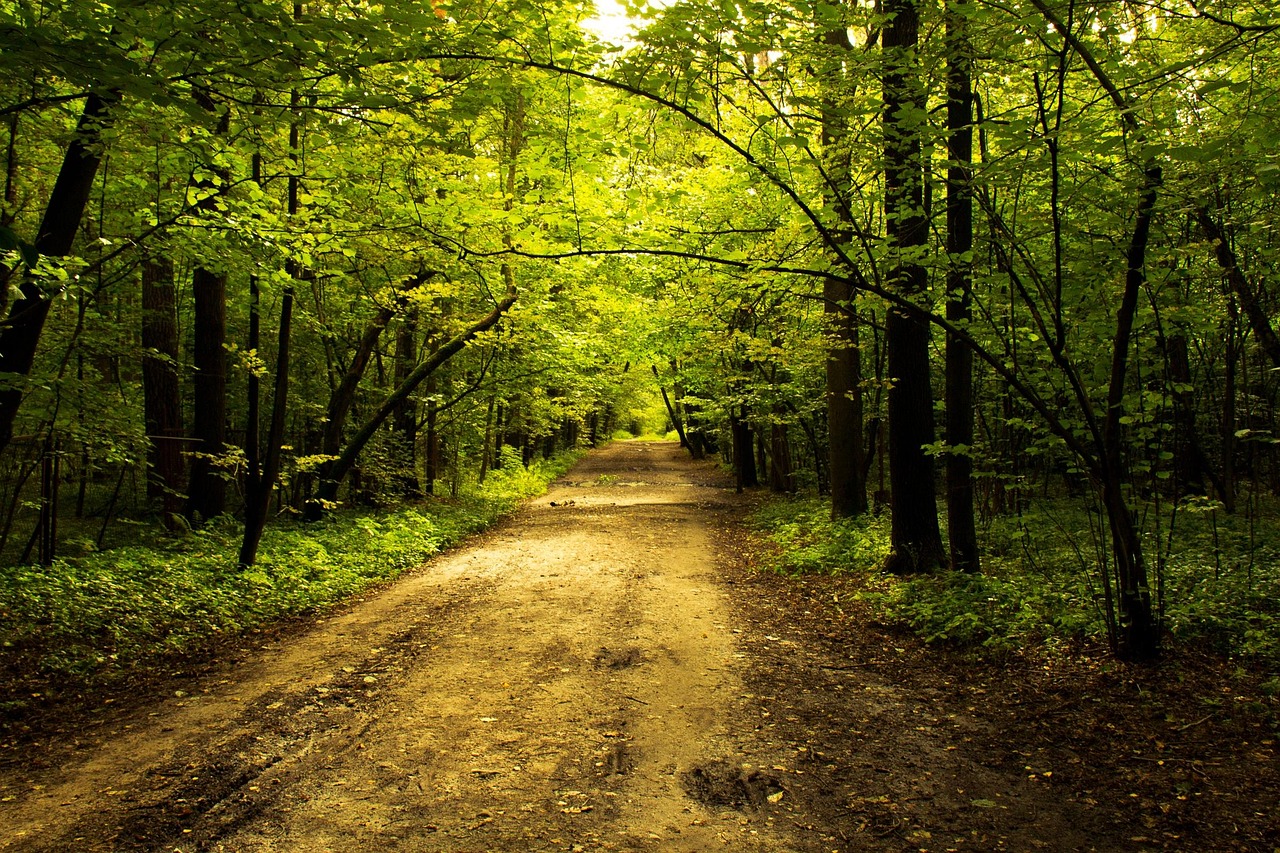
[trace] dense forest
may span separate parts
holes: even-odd
[[[301,542],[350,508],[445,507],[491,480],[623,434],[675,432],[694,457],[721,457],[743,488],[820,498],[787,541],[829,570],[867,565],[892,576],[938,578],[897,601],[931,636],[993,637],[981,611],[991,601],[1038,625],[1027,636],[1099,636],[1123,659],[1153,659],[1170,637],[1206,638],[1233,653],[1278,660],[1275,511],[1279,483],[1276,205],[1280,183],[1280,25],[1260,3],[1064,0],[698,1],[630,7],[635,29],[617,45],[582,25],[595,10],[564,0],[333,2],[0,0],[0,113],[4,126],[0,351],[0,547],[9,589],[0,615],[19,639],[37,580],[139,538],[169,551],[206,530],[235,531],[236,553],[218,578],[253,572],[267,524],[291,526]]]

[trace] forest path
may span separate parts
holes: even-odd
[[[442,851],[621,851],[791,853],[878,851],[1143,849],[1088,808],[1088,792],[1057,785],[1073,758],[1013,744],[981,714],[986,687],[974,684],[959,690],[897,683],[885,667],[902,648],[848,645],[856,622],[834,622],[803,583],[747,570],[740,521],[745,504],[713,464],[692,462],[674,443],[617,442],[591,454],[550,490],[494,529],[328,617],[215,666],[161,699],[132,702],[0,766],[0,851]]]
[[[266,646],[231,670],[166,700],[110,731],[95,733],[40,772],[11,768],[0,781],[0,850],[301,850],[528,851],[588,849],[689,851],[715,849],[786,851],[800,848],[770,811],[783,792],[773,765],[783,760],[734,733],[746,656],[738,650],[707,527],[732,493],[711,465],[694,465],[671,443],[618,442],[584,460],[549,492],[495,529],[295,638]],[[687,796],[689,780],[712,808]],[[764,773],[741,772],[743,763],[765,765]]]

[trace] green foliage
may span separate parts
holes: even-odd
[[[770,569],[786,574],[860,572],[871,572],[889,551],[889,532],[884,518],[868,515],[855,519],[832,521],[829,506],[824,499],[771,500],[754,512],[751,518],[752,526],[764,533],[779,549],[771,556]]]
[[[240,527],[228,517],[161,547],[129,546],[41,566],[0,567],[0,665],[36,685],[48,680],[61,685],[110,680],[166,654],[192,651],[220,636],[234,635],[278,619],[327,607],[371,585],[396,576],[467,535],[487,527],[525,499],[540,492],[579,457],[570,452],[524,469],[518,462],[492,474],[483,486],[468,488],[460,497],[377,514],[340,513],[312,526],[289,522],[267,529],[254,569],[243,572],[236,569]]]
[[[824,501],[806,499],[769,501],[752,515],[751,523],[777,547],[767,566],[786,574],[854,572],[863,581],[857,595],[881,621],[906,628],[924,640],[998,652],[1026,646],[1084,639],[1105,640],[1106,627],[1102,611],[1096,536],[1090,516],[1064,500],[1028,508],[1022,516],[1001,516],[991,521],[985,539],[984,574],[951,573],[902,578],[877,571],[888,549],[888,533],[883,519],[872,517],[832,522]],[[1276,530],[1248,532],[1248,519],[1183,511],[1179,518],[1174,551],[1163,558],[1164,623],[1174,642],[1202,644],[1227,654],[1280,665],[1280,557],[1272,546],[1249,543],[1276,541]]]

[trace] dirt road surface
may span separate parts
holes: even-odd
[[[549,493],[475,543],[441,558],[384,591],[213,678],[59,752],[55,765],[35,772],[9,771],[0,783],[0,850],[388,850],[455,851],[605,849],[629,850],[801,849],[768,809],[705,808],[684,791],[703,782],[767,807],[782,794],[772,767],[785,757],[746,749],[729,726],[747,661],[737,646],[707,527],[728,492],[711,470],[688,466],[669,445],[619,443],[587,460]],[[728,763],[693,778],[682,775],[717,759]],[[753,761],[767,771],[754,776],[740,766]],[[726,782],[714,776],[727,765],[736,770]]]
[[[1096,821],[1029,756],[1008,767],[974,754],[985,733],[976,716],[940,705],[928,690],[903,691],[879,676],[872,664],[812,646],[727,566],[735,556],[726,530],[742,502],[712,465],[691,463],[674,444],[620,442],[590,455],[550,491],[486,534],[344,609],[206,671],[203,676],[35,748],[0,770],[0,851],[580,851],[1121,850],[1137,848]]]

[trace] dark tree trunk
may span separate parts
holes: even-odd
[[[113,91],[102,95],[89,93],[73,139],[68,147],[44,213],[34,246],[42,256],[63,257],[70,254],[101,160],[98,144],[100,131],[109,120],[109,111],[119,100],[119,94]],[[0,329],[0,373],[26,377],[30,372],[54,294],[44,292],[32,276],[24,275],[17,300],[11,305],[6,321]],[[21,383],[6,383],[7,387],[0,391],[0,452],[11,443],[17,413],[23,399]]]
[[[142,312],[141,332],[145,427],[149,438],[147,494],[149,498],[160,501],[165,525],[172,528],[181,509],[181,494],[183,487],[183,436],[180,385],[177,369],[178,355],[177,307],[173,265],[171,259],[147,257],[143,262],[141,293]]]
[[[513,275],[505,264],[503,268],[508,290],[492,311],[435,350],[415,368],[413,372],[395,389],[352,438],[320,484],[316,501],[309,502],[306,515],[308,519],[317,519],[321,514],[324,502],[334,500],[341,482],[353,467],[364,447],[403,399],[407,398],[424,380],[459,351],[477,335],[493,327],[517,299]]]
[[[280,474],[288,400],[289,374],[289,355],[291,339],[291,323],[294,293],[293,285],[287,285],[282,296],[271,419],[262,467],[261,476],[256,478],[256,488],[246,493],[244,534],[239,557],[240,566],[247,567],[254,564],[269,510],[271,498]],[[290,264],[290,275],[295,277],[300,273],[294,264]]]
[[[379,310],[366,326],[354,352],[350,365],[330,397],[322,440],[321,451],[325,456],[336,456],[341,449],[343,428],[354,401],[358,386],[372,358],[379,337],[394,315],[394,309],[387,307]]]
[[[772,423],[770,431],[769,466],[770,490],[778,493],[794,493],[796,488],[793,459],[786,426],[780,423]]]
[[[973,244],[973,220],[971,174],[972,152],[972,48],[967,30],[967,0],[951,0],[947,7],[946,28],[948,67],[948,118],[947,249],[949,260],[946,318],[963,329],[970,319],[972,261],[967,258]],[[945,435],[948,451],[946,461],[947,520],[952,570],[976,573],[980,568],[974,508],[973,463],[973,354],[968,345],[950,334],[946,341]]]
[[[443,459],[444,441],[440,431],[439,414],[440,407],[435,395],[438,391],[438,380],[434,374],[425,381],[427,395],[425,425],[426,431],[424,456],[425,494],[436,495],[436,483],[443,471]]]
[[[1139,299],[1145,284],[1145,260],[1154,210],[1163,174],[1158,166],[1151,165],[1146,168],[1133,232],[1126,255],[1127,265],[1125,287],[1117,316],[1108,389],[1107,410],[1103,428],[1103,457],[1101,461],[1102,497],[1108,516],[1116,568],[1116,579],[1120,619],[1117,652],[1121,657],[1138,660],[1155,658],[1159,650],[1159,627],[1153,607],[1141,541],[1124,494],[1124,469],[1122,428],[1123,404],[1133,326]]]
[[[192,435],[197,453],[192,459],[186,513],[189,519],[209,519],[225,512],[227,482],[222,468],[214,462],[226,452],[226,394],[227,368],[225,352],[226,336],[226,275],[202,263],[194,268],[192,277],[194,305],[194,344],[192,354],[195,371],[193,393],[193,418]],[[197,208],[204,213],[216,213],[216,198],[211,195],[199,202]],[[224,112],[218,123],[218,133],[224,135],[229,131],[229,112]],[[212,101],[198,97],[196,102],[211,114],[216,108]],[[260,158],[254,156],[254,180],[261,184]],[[219,170],[225,182],[227,176],[226,170]]]
[[[494,461],[493,439],[496,425],[501,416],[500,408],[496,404],[496,395],[490,395],[486,411],[485,428],[481,453],[481,465],[478,476],[479,483],[483,483]],[[593,427],[595,417],[593,413]]]
[[[1173,448],[1176,483],[1180,492],[1201,495],[1205,494],[1205,480],[1212,482],[1218,495],[1226,502],[1224,484],[1214,471],[1202,447],[1196,422],[1195,392],[1193,387],[1187,338],[1183,333],[1176,333],[1163,340],[1169,375],[1174,427]]]
[[[194,344],[192,354],[194,367],[192,436],[196,441],[196,455],[191,462],[187,516],[192,519],[206,520],[223,514],[226,504],[226,483],[222,468],[215,463],[226,453],[226,297],[225,278],[203,268],[197,268],[193,275],[194,316]]]
[[[656,365],[651,365],[652,372],[658,381],[659,389],[670,420],[679,437],[681,447],[690,449],[691,445],[686,434],[684,423],[672,402],[665,387],[661,382],[660,374]]]
[[[945,556],[938,525],[933,460],[923,449],[934,441],[934,420],[929,358],[930,329],[927,322],[891,306],[887,311],[885,337],[887,357],[889,439],[888,443],[892,550],[885,568],[900,573],[932,571],[943,563]],[[927,285],[927,271],[912,258],[914,248],[926,245],[927,225],[924,210],[920,117],[925,109],[916,55],[919,21],[916,0],[885,0],[884,9],[889,19],[882,33],[886,199],[885,210],[893,250],[902,254],[890,271],[889,284],[907,298],[923,298]]]
[[[1214,244],[1215,257],[1220,267],[1226,274],[1228,282],[1236,296],[1252,331],[1260,346],[1267,355],[1273,367],[1280,368],[1280,338],[1272,327],[1268,313],[1242,271],[1236,254],[1223,228],[1210,214],[1207,208],[1199,207],[1196,211],[1196,220],[1205,234]]]
[[[398,404],[391,416],[391,428],[394,434],[395,462],[398,472],[397,476],[402,494],[413,499],[421,498],[422,492],[417,476],[416,455],[418,432],[418,405],[411,395],[406,395]],[[417,362],[417,325],[411,313],[404,320],[397,331],[396,340],[394,381],[397,386],[403,383],[412,372]],[[429,385],[436,379],[433,373],[427,380],[429,394],[436,390]]]
[[[1227,512],[1234,512],[1236,503],[1235,448],[1236,416],[1237,372],[1240,351],[1238,329],[1238,314],[1234,299],[1229,297],[1227,301],[1229,320],[1224,358],[1223,401],[1220,426],[1221,444],[1221,460],[1223,487],[1223,501]]]
[[[855,518],[867,511],[864,446],[862,437],[863,425],[863,407],[861,391],[861,359],[851,281],[829,279],[824,286],[824,302],[829,334],[825,376],[828,430],[828,454],[832,518]]]
[[[759,483],[754,451],[753,431],[746,417],[735,412],[730,416],[731,420],[732,454],[736,485],[739,492],[746,488],[755,488]]]

